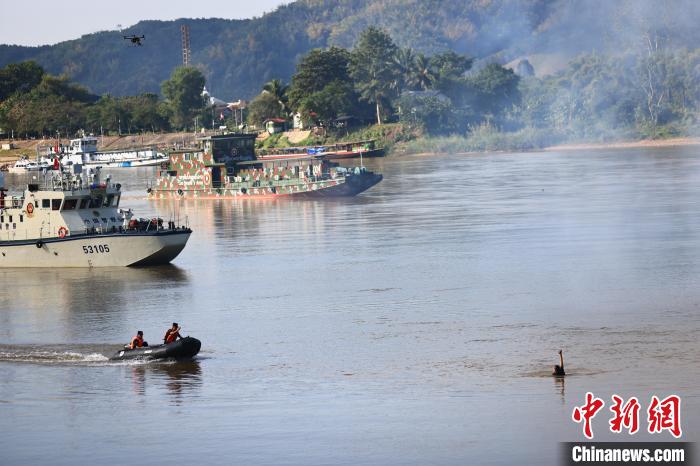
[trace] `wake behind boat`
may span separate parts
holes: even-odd
[[[187,336],[171,343],[158,345],[141,347],[132,349],[126,347],[116,353],[109,359],[113,361],[126,360],[143,360],[166,359],[188,359],[193,357],[199,353],[201,346],[201,341],[195,338]]]

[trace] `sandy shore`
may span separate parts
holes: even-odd
[[[100,138],[99,150],[110,150],[152,146],[164,149],[177,144],[188,144],[194,142],[194,135],[190,133],[172,133],[168,134],[157,134],[119,137],[115,136]],[[545,147],[537,150],[546,151],[564,151],[629,148],[689,146],[700,146],[700,138],[683,137],[655,140],[622,141],[603,143],[593,143],[563,144]],[[38,145],[45,146],[51,144],[52,140],[4,140],[0,143],[12,142],[17,148],[9,151],[0,151],[0,164],[13,163],[22,155],[34,156]],[[479,153],[480,152],[466,152],[459,155]],[[435,155],[433,153],[411,155]],[[502,151],[492,151],[497,153]]]
[[[542,150],[549,151],[580,150],[626,148],[660,147],[691,146],[700,145],[700,138],[692,138],[685,137],[681,138],[674,138],[655,140],[624,141],[605,143],[592,143],[570,144],[564,144],[546,147]]]

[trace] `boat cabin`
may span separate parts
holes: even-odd
[[[98,141],[96,137],[84,137],[80,138],[71,140],[66,152],[69,154],[88,154],[92,153],[97,152],[97,145]]]
[[[211,154],[215,163],[227,164],[241,160],[251,160],[255,158],[255,144],[256,134],[233,133],[221,135],[215,135],[198,138],[201,147],[204,152]]]
[[[54,237],[81,234],[118,232],[125,227],[125,215],[118,209],[121,196],[121,185],[100,182],[98,177],[94,182],[89,182],[81,177],[66,178],[60,175],[52,179],[48,188],[40,189],[39,184],[29,184],[22,195],[7,196],[4,189],[0,189],[0,241],[7,241]]]

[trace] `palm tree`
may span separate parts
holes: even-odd
[[[397,77],[395,81],[394,86],[399,94],[400,94],[405,87],[412,89],[415,85],[414,79],[415,59],[414,51],[410,48],[402,48],[397,51],[393,61],[397,72]]]
[[[412,75],[412,78],[418,88],[422,90],[427,90],[431,88],[436,81],[436,77],[431,67],[429,58],[422,54],[418,54],[415,58],[415,63]]]
[[[264,84],[262,93],[269,93],[275,97],[282,108],[283,112],[287,112],[287,107],[288,99],[286,94],[289,87],[288,85],[283,84],[281,80],[277,79],[274,79]]]

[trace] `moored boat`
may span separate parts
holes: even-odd
[[[303,155],[316,155],[327,160],[380,157],[384,156],[385,152],[383,148],[377,148],[375,140],[366,140],[362,141],[349,142],[318,146],[305,146],[269,149],[261,151],[256,158],[263,160],[272,160],[289,159]]]
[[[23,156],[12,165],[9,166],[7,171],[11,173],[24,173],[29,172],[40,171],[44,169],[51,169],[53,165],[46,159],[42,158],[37,160],[32,160],[25,156]]]
[[[143,360],[166,359],[188,359],[197,355],[201,348],[201,341],[195,338],[188,336],[171,343],[137,348],[131,349],[127,347],[117,352],[109,359],[113,361],[126,360]]]
[[[254,152],[255,135],[243,134],[216,135],[200,138],[201,148],[171,151],[169,163],[160,172],[154,184],[148,188],[149,197],[157,199],[170,197],[185,198],[245,198],[291,196],[300,197],[325,197],[354,196],[370,188],[382,180],[382,176],[363,167],[345,168],[318,155],[296,155],[292,157],[265,159],[256,158]]]
[[[104,151],[97,151],[97,138],[92,136],[84,136],[80,138],[72,139],[67,146],[56,145],[49,149],[49,156],[60,156],[62,165],[69,166],[75,164],[79,164],[85,167],[118,168],[132,167],[155,166],[167,161],[167,157],[153,148],[144,148]]]

